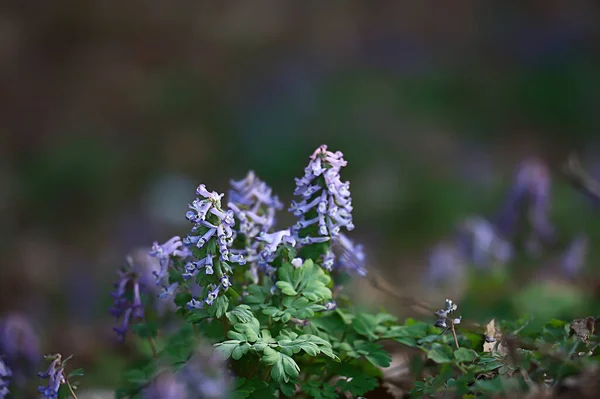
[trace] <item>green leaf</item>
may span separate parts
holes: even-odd
[[[300,369],[296,362],[289,356],[283,353],[278,352],[267,346],[263,352],[262,361],[267,364],[272,365],[270,374],[274,381],[279,382],[277,383],[287,382],[298,377]]]
[[[284,281],[278,281],[277,283],[276,281],[276,286],[281,289],[282,293],[286,295],[293,296],[294,296],[298,294],[294,289],[291,283]]]
[[[273,365],[280,361],[281,355],[279,352],[267,346],[268,347],[265,347],[263,351],[263,355],[261,359],[261,361],[268,365]]]
[[[367,337],[372,340],[378,339],[378,337],[375,333],[375,329],[377,325],[375,317],[371,315],[362,313],[357,315],[352,322],[352,326],[356,332]]]
[[[216,318],[221,318],[227,311],[229,305],[229,301],[228,297],[224,295],[219,295],[215,300],[213,304],[210,309],[214,308],[214,314]]]
[[[477,353],[474,350],[470,349],[462,348],[462,347],[454,351],[454,357],[458,362],[469,363],[473,362],[477,357]]]
[[[260,323],[256,318],[252,318],[249,322],[245,323],[238,323],[234,325],[234,329],[245,336],[247,341],[251,343],[255,342],[259,339],[260,329]]]
[[[226,313],[226,317],[233,323],[245,323],[249,321],[254,318],[254,316],[251,310],[250,306],[243,304],[237,306],[230,311]]]
[[[139,323],[132,326],[132,331],[141,338],[153,338],[157,336],[158,331],[158,327],[156,322],[148,322],[144,323]]]
[[[453,353],[449,346],[440,344],[438,343],[434,343],[431,348],[427,352],[427,357],[437,363],[447,363],[452,362],[453,358]]]
[[[67,377],[67,378],[71,379],[69,378],[84,376],[84,372],[82,368],[78,368],[70,372]]]
[[[210,317],[208,313],[205,309],[194,309],[187,314],[186,319],[188,322],[193,323],[198,322]]]
[[[283,394],[288,397],[293,397],[295,393],[296,387],[297,386],[293,383],[282,383],[284,384],[280,384],[280,389]]]
[[[377,379],[371,376],[365,375],[360,373],[356,373],[356,374],[349,378],[345,379],[341,379],[337,381],[336,386],[344,393],[348,392],[354,397],[361,396],[374,389],[380,385]]]
[[[361,355],[365,357],[371,363],[376,366],[383,367],[389,367],[391,361],[391,357],[390,353],[385,350],[382,345],[372,342],[364,342],[357,341],[355,344],[355,349],[356,353]]]
[[[215,351],[225,359],[227,359],[232,356],[233,351],[243,342],[236,340],[229,340],[213,345],[216,347]]]
[[[261,286],[255,285],[249,285],[247,289],[248,295],[243,296],[243,302],[247,304],[254,305],[263,304],[266,299],[266,295]]]
[[[232,352],[231,356],[234,360],[238,360],[242,358],[242,356],[246,354],[249,350],[251,346],[247,342],[243,342],[242,344],[234,348]]]

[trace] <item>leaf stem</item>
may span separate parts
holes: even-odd
[[[158,353],[153,339],[151,338],[153,337],[148,337],[148,341],[150,345],[153,355],[153,357],[157,359],[158,357]]]
[[[451,330],[453,334],[455,344],[457,349],[461,348],[460,347],[458,341],[456,332],[454,323],[452,320],[451,325]]]
[[[76,394],[75,394],[74,390],[71,385],[66,374],[65,374],[63,370],[63,377],[65,378],[65,382],[70,392],[74,399],[78,399]]]

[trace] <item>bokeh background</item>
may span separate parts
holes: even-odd
[[[552,280],[551,292],[568,289],[569,312],[582,317],[593,302],[580,306],[597,271],[600,220],[598,208],[555,173],[571,151],[578,151],[589,174],[600,178],[600,7],[596,1],[381,1],[127,1],[105,0],[36,2],[23,0],[0,5],[0,314],[19,312],[30,318],[44,352],[76,353],[77,365],[86,368],[85,386],[115,387],[132,344],[116,345],[108,311],[112,281],[128,250],[187,233],[189,225],[183,216],[199,182],[218,192],[227,192],[229,178],[240,179],[251,168],[289,204],[295,177],[301,176],[308,156],[320,143],[344,152],[349,164],[343,177],[352,183],[355,225],[352,237],[366,246],[370,261],[394,288],[430,299],[451,293],[476,315],[482,306],[521,295],[514,282]],[[469,281],[441,288],[426,281],[432,247],[451,240],[464,218],[493,215],[505,201],[518,163],[531,157],[541,158],[552,174],[550,219],[558,231],[558,254],[576,237],[585,236],[590,244],[574,269],[585,285],[562,279],[556,253],[536,257],[535,267],[511,266],[509,273],[491,283],[502,293],[482,301],[492,290]],[[402,316],[404,308],[394,300],[359,282],[363,298]],[[527,291],[518,303],[530,304],[541,294]],[[279,218],[282,226],[293,220],[285,212]]]

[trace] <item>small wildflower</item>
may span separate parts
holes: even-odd
[[[291,262],[292,265],[296,268],[298,268],[302,266],[303,264],[303,260],[300,258],[294,258]]]
[[[44,379],[48,379],[48,384],[45,386],[41,386],[37,389],[42,395],[43,399],[54,399],[58,397],[58,392],[61,384],[66,382],[64,374],[64,369],[62,361],[62,357],[59,353],[49,358],[53,359],[47,370],[43,372],[38,373],[39,377]]]
[[[156,283],[159,287],[167,277],[171,256],[184,258],[190,256],[189,250],[184,246],[179,236],[175,236],[160,246],[157,241],[152,244],[152,250],[149,252],[150,256],[155,257],[159,260],[161,270],[152,272],[156,278]]]
[[[453,325],[460,324],[462,316],[455,318],[448,316],[457,310],[457,305],[453,303],[453,301],[449,299],[446,299],[445,304],[445,308],[439,310],[434,313],[438,318],[435,324],[436,327],[447,328],[447,321],[451,321]]]
[[[326,303],[325,304],[325,310],[328,311],[335,310],[337,307],[337,305],[335,301],[330,301]]]

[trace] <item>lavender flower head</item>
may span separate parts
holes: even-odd
[[[193,298],[188,304],[188,308],[201,308],[204,304],[211,305],[221,291],[225,291],[230,287],[229,276],[233,272],[230,263],[245,264],[246,260],[243,255],[230,252],[234,239],[234,232],[232,228],[235,224],[235,216],[233,211],[221,209],[221,200],[223,195],[213,191],[209,192],[203,183],[195,190],[198,197],[189,206],[190,210],[186,214],[186,218],[194,225],[189,235],[184,239],[183,243],[190,248],[196,261],[190,261],[185,266],[185,271],[182,275],[184,279],[198,282],[204,287],[212,287],[203,291],[206,297],[203,301]]]
[[[289,210],[301,218],[291,229],[303,245],[324,242],[340,234],[342,227],[351,232],[354,228],[352,221],[352,207],[349,186],[349,182],[341,182],[339,173],[342,167],[346,166],[347,162],[343,159],[343,155],[340,151],[333,153],[327,150],[327,145],[322,145],[311,155],[309,164],[305,169],[305,175],[301,178],[296,178],[296,187],[294,195],[301,197],[300,203],[293,201]]]
[[[272,189],[255,176],[251,170],[243,180],[236,181],[232,180],[228,206],[234,213],[236,220],[235,238],[231,253],[243,257],[250,266],[250,271],[254,283],[258,283],[258,267],[268,262],[260,256],[264,246],[260,240],[254,240],[258,235],[269,233],[275,223],[275,212],[284,208],[277,196],[272,195]]]
[[[45,386],[41,386],[37,389],[42,395],[42,399],[53,399],[57,398],[60,385],[66,382],[64,374],[64,369],[62,361],[62,357],[59,353],[55,355],[46,357],[47,359],[51,359],[52,361],[47,370],[43,372],[38,373],[39,377],[44,379],[48,379],[48,384]]]
[[[12,373],[10,369],[4,362],[0,356],[0,399],[4,399],[10,392],[8,388],[10,382],[10,378],[12,377]]]

